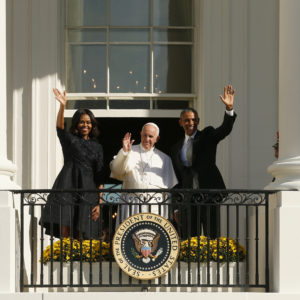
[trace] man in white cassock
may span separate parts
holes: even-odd
[[[111,173],[111,177],[123,181],[122,189],[170,189],[178,183],[173,167],[172,162],[170,157],[161,151],[154,147],[159,138],[159,129],[157,125],[153,123],[148,123],[143,126],[141,133],[141,143],[133,146],[134,140],[131,139],[131,133],[126,133],[122,141],[123,146],[118,153],[110,163]],[[123,204],[119,205],[117,225],[131,215],[142,212],[149,212],[159,214],[168,219],[168,205],[153,205],[158,203],[165,202],[165,193],[133,193],[131,194],[123,194]],[[125,203],[133,203],[141,205],[126,205]]]

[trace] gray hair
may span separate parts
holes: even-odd
[[[146,126],[150,125],[156,128],[157,134],[158,137],[159,135],[160,129],[159,128],[156,124],[152,122],[147,122],[149,123],[144,124],[141,131],[143,131]]]

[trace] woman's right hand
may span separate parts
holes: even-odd
[[[63,107],[65,107],[67,102],[66,92],[65,90],[62,94],[58,89],[54,88],[53,90],[55,97],[60,103]]]

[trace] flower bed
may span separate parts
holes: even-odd
[[[207,237],[203,236],[193,237],[189,240],[184,240],[181,244],[180,260],[184,261],[197,262],[200,255],[199,262],[206,262],[209,257],[209,261],[222,262],[230,262],[243,261],[246,256],[246,250],[241,244],[237,245],[237,242],[231,238],[221,237],[213,240],[209,240],[209,244]]]
[[[231,238],[221,237],[217,239],[208,241],[207,237],[203,236],[198,237],[193,237],[189,240],[182,241],[181,243],[180,260],[187,262],[199,262],[206,262],[209,257],[209,261],[222,262],[230,262],[243,261],[246,256],[246,252],[244,248],[241,244],[237,245],[237,242]],[[67,262],[69,261],[98,262],[101,257],[102,261],[109,261],[109,254],[110,244],[105,242],[100,243],[100,240],[87,240],[79,241],[74,239],[72,242],[69,238],[64,238],[61,246],[61,239],[53,243],[53,252],[51,255],[51,245],[47,246],[43,253],[43,263],[46,263],[50,261],[52,255],[53,261],[62,261]],[[102,249],[102,257],[100,254],[100,249]],[[72,245],[72,252],[71,249],[71,243]]]
[[[53,261],[61,261],[67,262],[71,260],[74,261],[92,262],[96,262],[100,260],[100,246],[102,250],[102,261],[107,261],[109,257],[109,252],[110,244],[102,241],[101,246],[99,240],[84,240],[81,242],[75,239],[71,242],[71,238],[63,238],[61,246],[61,239],[53,243],[53,254],[52,252]],[[46,263],[51,260],[51,245],[46,247],[43,253],[43,262]]]

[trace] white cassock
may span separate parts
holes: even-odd
[[[169,189],[173,187],[178,183],[173,167],[171,159],[168,155],[155,148],[147,151],[140,145],[133,145],[131,151],[125,153],[122,148],[110,163],[111,173],[111,177],[123,181],[122,189]],[[142,212],[149,212],[162,215],[161,216],[168,218],[168,205],[155,205],[131,205],[131,207],[123,204],[119,206],[118,213],[119,217],[118,218],[117,225],[131,215]],[[163,202],[166,196],[165,193],[142,193],[137,194],[128,194],[124,195],[123,202],[140,204],[149,203],[158,203]]]

